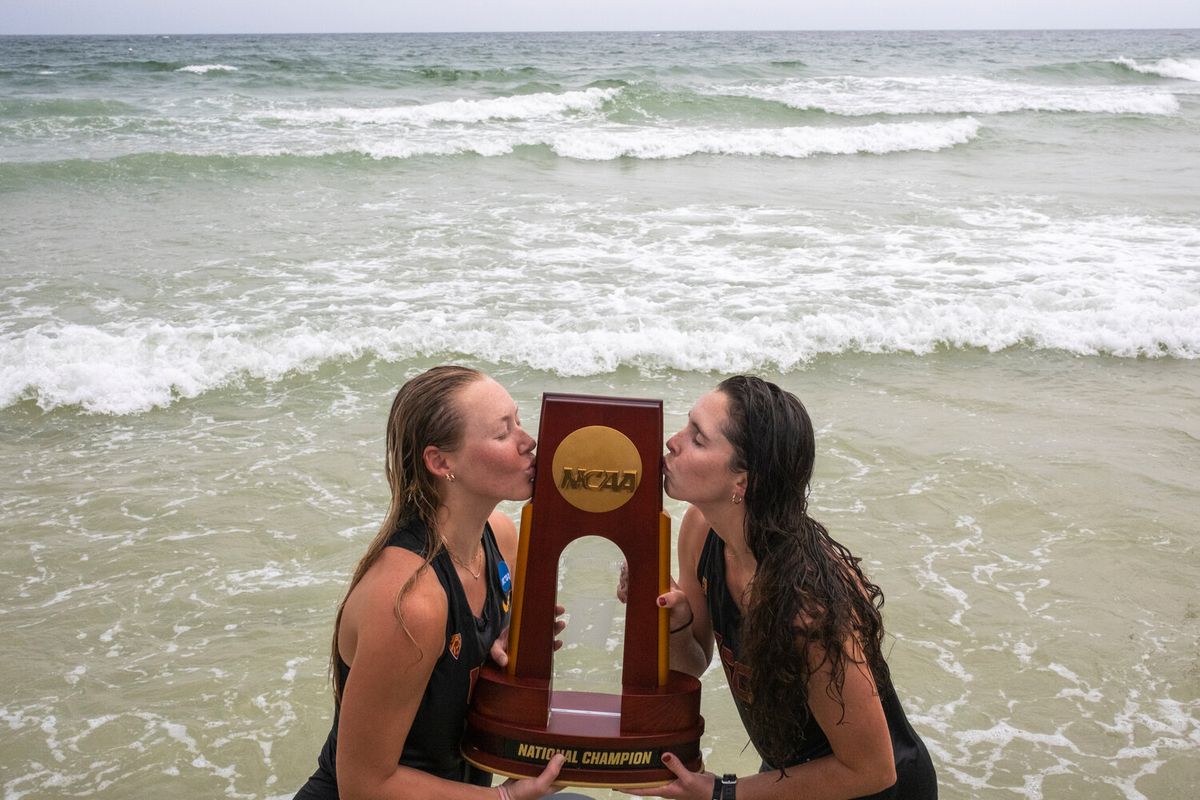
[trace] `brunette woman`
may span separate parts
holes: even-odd
[[[924,744],[906,719],[883,655],[882,591],[864,575],[858,559],[809,516],[807,504],[815,450],[813,430],[807,411],[795,396],[761,379],[736,375],[699,399],[689,414],[687,425],[668,440],[664,468],[666,494],[691,503],[682,520],[678,545],[681,576],[677,586],[657,601],[670,608],[671,666],[698,676],[706,670],[716,646],[745,727],[764,764],[759,774],[742,777],[688,772],[673,755],[663,758],[677,779],[668,786],[631,793],[665,798],[761,800],[768,798],[843,800],[862,797],[931,800],[938,793],[934,768]]]

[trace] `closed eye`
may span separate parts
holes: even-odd
[[[511,418],[506,418],[504,421],[504,429],[496,437],[497,440],[501,440],[505,439],[516,429],[520,427],[519,419],[514,423]]]

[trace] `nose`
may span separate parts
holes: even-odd
[[[535,439],[522,429],[521,433],[522,433],[527,441],[526,442],[524,448],[522,448],[525,453],[532,453],[535,449],[537,444]]]
[[[676,433],[669,438],[666,443],[666,448],[671,455],[677,455],[678,451],[678,445],[676,441],[681,433]]]

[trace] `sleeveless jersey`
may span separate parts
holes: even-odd
[[[704,592],[719,654],[735,704],[753,743],[757,746],[749,722],[751,698],[748,686],[749,668],[738,660],[742,615],[728,589],[725,577],[725,543],[710,529],[697,566],[697,577]],[[880,690],[880,698],[889,729],[896,763],[897,783],[888,789],[869,796],[870,800],[933,800],[937,795],[937,784],[933,765],[923,742],[909,724],[894,689],[889,686]],[[829,741],[813,715],[809,712],[800,740],[795,743],[791,756],[781,766],[763,761],[763,771],[797,765],[833,753]],[[799,714],[802,710],[780,709],[780,713]]]
[[[490,526],[485,524],[483,539],[487,592],[480,618],[474,616],[449,553],[443,548],[430,564],[446,594],[448,605],[444,648],[433,670],[403,748],[399,763],[449,780],[490,787],[492,775],[476,768],[461,758],[460,746],[470,695],[480,668],[489,655],[490,648],[507,623],[510,603],[511,579]],[[318,758],[318,769],[296,796],[296,800],[337,800],[336,753],[339,712],[336,706],[332,729]],[[388,541],[388,546],[400,547],[425,557],[425,525],[414,520],[401,525]],[[339,659],[338,687],[344,687],[351,668]]]

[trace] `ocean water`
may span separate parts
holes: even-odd
[[[385,509],[382,430],[392,393],[407,376],[448,360],[480,366],[509,387],[534,431],[544,390],[661,397],[673,431],[695,398],[727,374],[751,370],[798,392],[818,425],[817,516],[863,559],[884,591],[891,664],[907,712],[933,753],[944,798],[1192,798],[1200,781],[1200,560],[1200,31],[513,34],[161,37],[0,37],[0,617],[7,641],[0,667],[0,783],[4,798],[288,797],[311,771],[332,714],[325,659],[336,602]],[[623,620],[611,594],[618,553],[595,539],[570,548],[559,569],[571,620],[555,679],[582,688],[616,684]],[[757,768],[718,667],[704,676],[705,758],[718,773]]]

